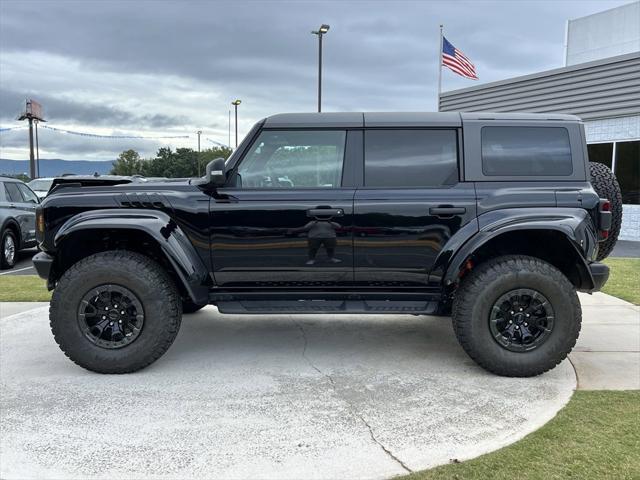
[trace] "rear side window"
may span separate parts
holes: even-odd
[[[457,157],[457,136],[455,130],[426,130],[366,130],[365,135],[365,162],[364,181],[366,187],[435,187],[457,183],[458,178]]]
[[[4,182],[6,196],[9,202],[20,203],[24,203],[24,200],[18,189],[17,184],[12,182]]]
[[[482,153],[482,166],[483,174],[487,176],[567,176],[573,173],[570,142],[568,131],[561,127],[519,127],[501,126],[499,127],[483,127],[481,131]]]

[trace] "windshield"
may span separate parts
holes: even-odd
[[[27,184],[32,190],[43,191],[48,191],[52,185],[53,179],[35,179],[37,180],[33,180]]]

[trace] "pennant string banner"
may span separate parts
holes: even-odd
[[[63,129],[45,125],[39,125],[43,128],[54,131],[69,134],[80,136],[96,138],[128,139],[187,139],[191,137],[187,135],[173,136],[152,136],[130,135],[104,135],[82,132],[75,131]]]
[[[206,138],[206,140],[215,145],[220,146],[226,148],[230,148],[230,147],[220,142],[218,142],[209,138]]]
[[[27,128],[26,124],[22,126],[10,127],[0,127],[0,132],[2,132]]]

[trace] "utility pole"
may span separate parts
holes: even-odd
[[[241,103],[241,99],[237,99],[230,103],[234,106],[235,110],[235,147],[237,150],[238,144],[238,107]]]
[[[36,119],[35,124],[35,135],[36,155],[36,174],[38,178],[40,175],[39,154],[39,150],[38,129],[38,123],[39,123]]]
[[[203,131],[199,130],[195,133],[197,133],[198,143],[198,156],[197,160],[198,164],[198,174],[200,177],[201,173],[201,160],[200,156],[201,150],[201,136],[202,132]]]
[[[323,35],[329,32],[330,26],[326,24],[322,24],[317,31],[313,31],[310,33],[317,35],[319,40],[318,70],[318,112],[321,112],[322,81],[322,41]]]
[[[33,126],[34,122],[45,121],[42,114],[42,106],[37,102],[29,98],[26,102],[25,112],[17,120],[29,120],[29,137],[30,157],[30,161],[29,165],[30,169],[30,178],[34,179],[38,177],[38,173],[36,169],[36,160],[34,152],[34,135]]]

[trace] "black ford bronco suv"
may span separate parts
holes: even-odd
[[[608,267],[598,262],[612,250],[619,227],[620,192],[614,177],[603,165],[589,166],[583,126],[577,117],[564,115],[440,113],[317,113],[272,115],[256,124],[230,158],[211,161],[203,178],[137,183],[125,178],[57,179],[37,212],[37,236],[42,251],[33,258],[37,270],[54,290],[49,317],[55,339],[68,358],[85,368],[102,373],[130,373],[152,364],[170,347],[178,332],[183,312],[193,312],[210,303],[222,313],[241,314],[383,314],[452,315],[455,333],[465,351],[483,368],[503,376],[533,376],[547,371],[564,359],[575,344],[581,325],[581,310],[576,291],[597,292],[608,279]]]

